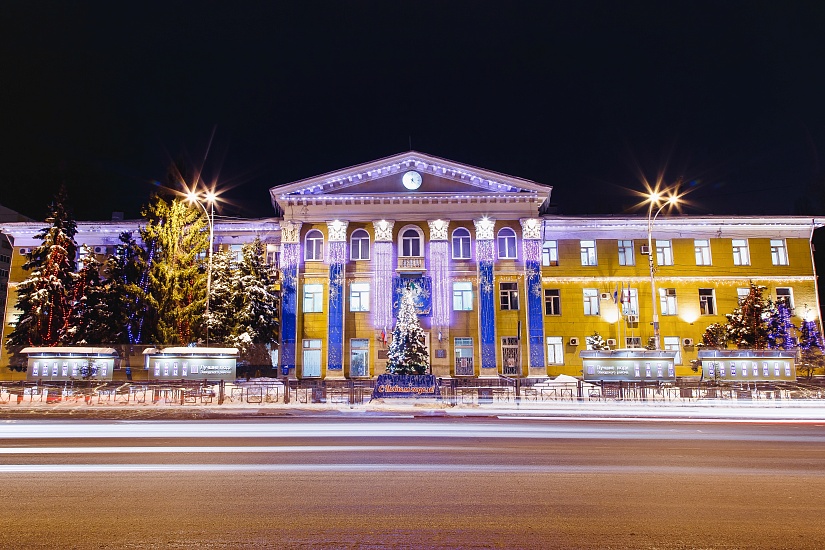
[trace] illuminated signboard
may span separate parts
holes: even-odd
[[[145,367],[149,372],[149,378],[156,380],[184,380],[188,379],[207,380],[234,380],[236,376],[236,363],[237,349],[233,348],[167,348],[162,350],[149,349],[145,351]]]
[[[796,381],[795,350],[702,350],[697,354],[702,366],[702,379],[709,380],[742,381],[746,382],[757,381]]]
[[[588,350],[580,352],[583,362],[583,377],[585,381],[675,381],[675,359],[676,351],[624,350]]]
[[[38,348],[25,348],[20,352],[28,355],[27,364],[27,379],[33,381],[108,380],[112,380],[115,362],[118,358],[116,350],[109,348],[65,347],[52,347]]]

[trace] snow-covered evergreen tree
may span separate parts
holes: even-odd
[[[825,368],[825,344],[816,321],[810,320],[808,321],[803,321],[800,328],[800,337],[799,342],[800,356],[799,369],[804,372],[809,380],[817,369]]]
[[[107,289],[100,276],[101,264],[85,245],[82,248],[82,266],[78,272],[75,282],[71,301],[72,305],[67,327],[60,342],[67,345],[90,346],[115,343],[117,327],[112,324],[112,308],[108,302]]]
[[[742,299],[738,307],[730,314],[725,314],[728,320],[726,328],[728,336],[728,340],[741,349],[765,349],[768,345],[769,337],[767,320],[772,308],[771,302],[764,297],[765,287],[750,282],[750,293]]]
[[[213,252],[209,313],[205,315],[204,321],[209,331],[209,341],[230,346],[229,340],[235,331],[237,323],[237,313],[240,307],[237,279],[237,269],[232,264],[232,254],[228,251]]]
[[[147,254],[129,231],[119,235],[120,244],[115,247],[115,252],[106,259],[104,272],[106,276],[107,298],[111,315],[110,320],[113,343],[133,344],[144,343],[144,325],[151,325],[155,315],[146,301],[147,269]]]
[[[428,357],[425,345],[425,336],[417,315],[414,303],[413,289],[407,287],[402,294],[397,321],[392,334],[392,339],[388,351],[387,373],[405,375],[415,374],[419,375],[425,374],[428,366]]]
[[[790,321],[791,314],[789,309],[784,303],[780,302],[770,309],[767,321],[768,341],[768,348],[773,349],[780,349],[787,350],[796,348],[793,339],[792,330],[796,328]]]
[[[28,256],[22,268],[30,273],[17,287],[17,300],[16,307],[20,315],[6,342],[14,366],[21,367],[23,358],[19,356],[19,350],[27,346],[53,346],[58,344],[64,336],[68,324],[72,303],[73,288],[76,277],[75,273],[77,245],[74,239],[76,234],[76,224],[67,207],[66,189],[62,186],[49,208],[49,214],[45,221],[50,224],[35,236],[42,241]]]
[[[610,349],[607,343],[604,339],[598,332],[594,332],[594,334],[586,337],[587,349],[594,350],[608,350]]]
[[[700,346],[704,347],[719,348],[725,348],[728,338],[726,326],[718,323],[713,323],[707,327],[702,337],[702,341]]]

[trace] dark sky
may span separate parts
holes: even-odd
[[[82,2],[6,1],[1,22],[0,203],[39,219],[60,182],[67,183],[77,219],[108,219],[115,209],[134,218],[173,158],[204,166],[206,179],[216,179],[237,207],[224,210],[227,215],[272,216],[268,188],[400,152],[412,149],[555,186],[553,196],[563,214],[621,212],[634,202],[625,188],[642,189],[641,174],[652,180],[662,172],[667,183],[683,178],[694,202],[692,213],[741,214],[819,212],[823,171],[819,157],[825,146],[825,6],[822,2],[473,2],[439,1],[321,2],[247,1]]]

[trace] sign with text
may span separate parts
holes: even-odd
[[[583,363],[583,380],[588,381],[675,381],[675,352],[660,351],[654,352],[641,350],[637,352],[613,352],[607,351],[600,353],[596,351],[581,352]]]
[[[167,379],[184,380],[188,379],[207,380],[234,380],[236,376],[236,359],[224,357],[192,356],[159,355],[148,357],[147,365],[150,379],[162,380]]]
[[[440,391],[435,375],[403,375],[383,374],[378,376],[372,397],[373,399],[386,398],[440,398]]]
[[[28,358],[27,380],[52,381],[89,380],[112,380],[115,358],[64,356],[57,355],[50,357],[37,356]]]
[[[748,352],[737,350],[708,350],[699,352],[699,356],[702,366],[702,379],[707,380],[742,381],[746,382],[757,381],[796,381],[795,351],[761,350],[755,350]]]

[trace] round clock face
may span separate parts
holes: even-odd
[[[419,188],[422,182],[422,178],[420,174],[416,171],[409,171],[404,173],[402,177],[402,182],[405,188],[412,190]]]

